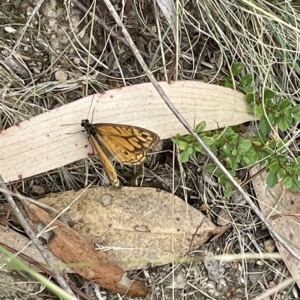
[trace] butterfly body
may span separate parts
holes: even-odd
[[[160,140],[158,135],[144,128],[134,126],[117,124],[106,123],[92,124],[86,119],[81,121],[81,125],[86,130],[94,148],[97,152],[103,167],[107,174],[109,179],[113,185],[119,185],[119,181],[117,177],[116,171],[110,160],[110,159],[114,159],[123,164],[127,164],[132,165],[141,164],[146,158],[148,150],[152,148]]]

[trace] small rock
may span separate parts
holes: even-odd
[[[270,239],[265,241],[264,242],[264,248],[267,253],[274,253],[274,252],[276,248],[274,241],[275,240]]]
[[[33,185],[32,188],[32,192],[38,195],[45,194],[45,188],[41,186],[35,185]]]
[[[55,79],[58,81],[65,81],[69,78],[68,77],[67,73],[61,70],[59,70],[55,72]]]

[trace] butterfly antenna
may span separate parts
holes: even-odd
[[[92,106],[94,98],[94,94],[93,93],[92,99],[90,103],[89,110],[88,109],[87,119],[89,119],[89,117]],[[93,112],[94,114],[95,107],[93,110]],[[93,118],[93,114],[92,115],[92,120]]]

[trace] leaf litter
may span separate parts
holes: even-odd
[[[72,229],[93,243],[97,244],[100,251],[104,251],[110,259],[125,269],[142,269],[150,265],[154,266],[167,264],[174,261],[181,261],[190,252],[202,245],[207,239],[215,234],[216,226],[197,210],[170,193],[152,188],[123,187],[118,189],[111,187],[96,187],[85,190],[83,194],[75,203],[71,202],[81,194],[83,190],[51,194],[39,201],[61,212],[72,203],[69,209],[64,214],[72,225]]]

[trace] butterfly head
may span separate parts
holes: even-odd
[[[98,134],[96,132],[96,130],[93,124],[90,123],[88,119],[83,119],[81,122],[81,126],[84,127],[84,128],[89,135],[91,134],[94,135]]]
[[[90,125],[90,123],[88,119],[83,119],[81,122],[81,126],[85,128],[87,128],[85,127]]]

